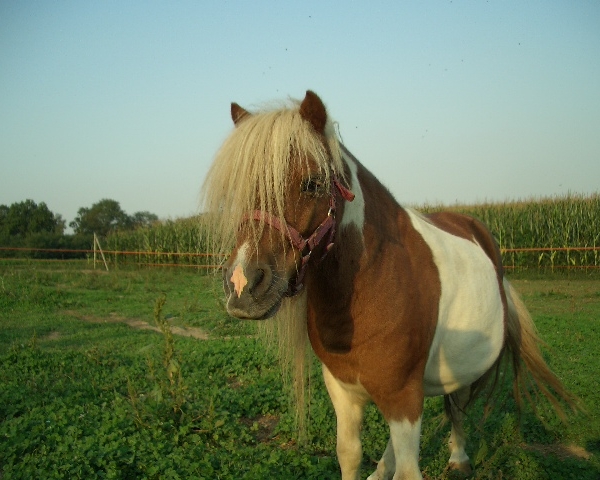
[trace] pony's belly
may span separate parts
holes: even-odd
[[[465,277],[460,285],[442,287],[442,296],[440,300],[440,311],[435,334],[431,345],[424,376],[424,385],[425,395],[432,396],[451,393],[476,381],[492,367],[500,354],[504,344],[504,308],[495,271],[491,266],[486,271],[481,264],[481,269],[474,270],[479,274],[471,281],[464,281]]]
[[[490,259],[476,242],[452,235],[428,223],[413,212],[409,211],[414,226],[421,234],[431,249],[439,273],[441,286],[437,325],[427,361],[424,378],[424,391],[426,396],[432,396],[450,393],[471,384],[488,371],[497,359],[502,349],[504,340],[504,308],[496,271]]]
[[[435,351],[431,350],[426,367],[424,377],[424,395],[433,396],[448,394],[470,385],[486,373],[494,364],[501,352],[504,332],[501,316],[490,331],[447,331],[440,337]]]

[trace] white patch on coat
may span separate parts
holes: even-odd
[[[350,178],[351,182],[349,187],[350,191],[356,196],[352,202],[345,201],[344,213],[340,223],[340,227],[344,227],[350,225],[355,225],[362,233],[365,219],[365,201],[358,177],[358,167],[354,160],[342,152],[342,157],[350,171]]]
[[[396,467],[394,477],[409,480],[419,480],[423,479],[418,464],[421,428],[421,418],[420,416],[414,424],[406,419],[399,421],[389,421],[390,436],[393,447]]]
[[[504,311],[495,269],[489,257],[477,244],[439,229],[415,212],[407,208],[413,226],[422,236],[432,251],[434,261],[439,271],[441,286],[438,322],[425,371],[424,383],[425,395],[432,396],[450,393],[462,387],[470,385],[484,374],[495,362],[503,346],[504,334]]]
[[[453,464],[460,465],[468,463],[470,460],[468,456],[465,451],[464,446],[460,445],[461,446],[455,446],[456,444],[451,440],[449,443],[449,447],[451,451],[451,455],[449,459],[449,464]]]
[[[232,264],[234,265],[238,265],[238,264],[242,266],[242,268],[247,265],[247,260],[248,254],[249,248],[250,250],[249,242],[245,242],[245,243],[241,245],[238,249],[235,260]]]

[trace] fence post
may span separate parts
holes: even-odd
[[[94,267],[95,269],[96,255],[96,245],[100,253],[103,261],[107,272],[109,269],[103,252],[96,234],[94,232]]]

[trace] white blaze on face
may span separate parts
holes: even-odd
[[[236,265],[229,280],[233,283],[235,292],[238,298],[240,298],[243,291],[248,282],[244,272],[244,266],[248,260],[246,258],[249,247],[248,243],[244,243],[238,250],[234,264]]]
[[[233,284],[236,293],[238,298],[240,297],[242,293],[244,288],[248,282],[244,274],[244,271],[241,263],[238,263],[234,270],[230,280]]]

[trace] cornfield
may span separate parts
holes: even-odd
[[[475,205],[424,205],[414,207],[424,214],[442,210],[449,210],[474,216],[484,222],[490,229],[503,250],[505,266],[516,268],[600,267],[600,193],[587,196],[571,194],[566,196],[499,203],[487,203]],[[205,266],[220,263],[220,258],[206,255],[210,254],[197,216],[185,219],[159,222],[151,227],[111,234],[105,241],[105,250],[136,252],[128,257],[130,261],[143,264],[171,264]],[[532,251],[514,249],[537,249]]]
[[[115,258],[115,263],[124,261],[145,265],[182,265],[210,267],[221,263],[220,257],[211,254],[201,230],[199,217],[191,217],[183,219],[158,222],[151,226],[130,231],[118,231],[108,236],[104,241],[103,248],[110,252],[119,252],[119,259]]]
[[[581,267],[600,266],[600,193],[588,196],[571,194],[566,196],[500,203],[489,203],[476,205],[432,206],[417,207],[421,212],[426,213],[442,210],[450,210],[476,217],[489,227],[504,252],[504,264],[510,267]],[[537,251],[528,251],[524,249],[534,249]]]

